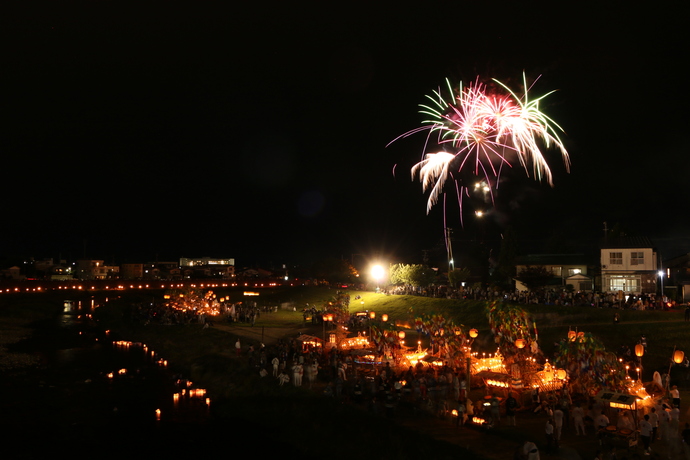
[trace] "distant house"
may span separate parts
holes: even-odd
[[[645,237],[624,237],[622,238],[610,238],[603,241],[601,245],[601,269],[602,291],[607,292],[619,292],[635,294],[652,293],[657,293],[658,266],[656,249],[650,239]]]
[[[120,267],[118,266],[113,266],[105,265],[103,260],[79,259],[76,266],[78,279],[83,280],[95,280],[114,279],[118,279]]]
[[[120,271],[121,279],[126,280],[139,280],[143,278],[144,268],[144,264],[140,263],[124,263],[120,265]]]
[[[230,279],[235,277],[235,262],[234,258],[219,258],[204,257],[196,259],[186,258],[180,258],[179,266],[184,277],[198,276],[215,278]]]
[[[553,276],[547,287],[550,288],[565,288],[570,284],[575,291],[590,291],[594,290],[594,270],[593,265],[586,255],[582,254],[532,254],[519,257],[516,264],[516,272],[519,273],[528,267],[544,266]],[[529,290],[524,284],[516,280],[516,290],[521,291]]]
[[[19,280],[23,280],[27,278],[21,273],[21,268],[17,266],[13,266],[2,270],[2,276],[4,279]]]
[[[177,280],[182,279],[182,272],[177,261],[167,261],[161,262],[159,261],[143,264],[143,273],[142,275],[144,279],[163,280]]]

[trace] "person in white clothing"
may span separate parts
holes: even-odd
[[[579,434],[586,435],[584,420],[584,414],[585,416],[584,410],[578,402],[575,407],[572,411],[573,419],[575,427],[576,435],[581,435]]]

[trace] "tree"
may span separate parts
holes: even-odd
[[[552,273],[543,266],[527,266],[516,275],[515,279],[521,282],[531,291],[541,288],[547,285],[548,283],[553,277]]]
[[[436,279],[436,271],[426,265],[414,264],[416,265],[398,264],[391,266],[389,273],[391,284],[401,284],[415,286],[427,286],[434,283]]]
[[[429,267],[425,265],[415,264],[410,267],[409,278],[409,284],[416,287],[423,286],[428,286],[434,283],[436,279],[436,271]]]
[[[456,287],[459,284],[465,281],[470,277],[471,273],[468,268],[455,268],[448,273],[449,282],[452,287]]]

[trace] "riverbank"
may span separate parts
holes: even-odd
[[[417,458],[421,455],[436,458],[456,458],[461,452],[464,459],[510,459],[513,451],[528,438],[543,446],[545,418],[525,408],[518,416],[518,427],[504,425],[488,430],[471,427],[456,428],[451,417],[443,417],[424,406],[403,406],[387,416],[375,403],[352,403],[350,381],[344,385],[344,398],[324,397],[323,390],[331,380],[324,371],[311,391],[291,385],[280,386],[272,376],[261,377],[255,361],[249,361],[246,351],[249,345],[271,347],[282,340],[289,340],[303,334],[322,336],[322,326],[304,322],[300,312],[265,313],[256,324],[218,322],[206,328],[199,324],[164,325],[127,320],[126,307],[132,302],[151,300],[149,295],[120,299],[96,310],[99,331],[108,330],[125,340],[144,343],[169,363],[169,373],[185,377],[207,390],[210,399],[209,417],[201,421],[174,417],[164,408],[160,422],[151,417],[144,421],[126,420],[100,401],[94,378],[89,382],[73,369],[68,372],[54,369],[29,369],[18,379],[3,382],[2,414],[14,414],[15,420],[3,422],[2,430],[18,441],[18,447],[44,453],[49,445],[59,445],[66,439],[81,446],[75,458],[80,458],[104,445],[118,445],[117,449],[101,456],[127,452],[132,449],[158,447],[160,453],[196,453],[205,448],[233,449],[232,444],[260,446],[261,452],[298,455],[304,458],[318,458],[325,454],[332,458]],[[589,459],[601,446],[591,430],[587,437],[575,437],[571,430],[565,429],[559,453],[541,454],[544,459]],[[172,391],[165,390],[152,398],[164,397],[160,404],[172,405]],[[153,403],[143,395],[134,404],[150,408]],[[45,446],[35,445],[35,432],[48,442]],[[243,347],[241,356],[236,355],[235,342],[239,338]],[[483,397],[484,389],[472,391],[473,400]],[[656,454],[668,452],[662,444],[657,444]],[[45,458],[36,454],[7,458]],[[8,331],[20,323],[9,322]],[[682,393],[683,401],[690,399],[690,394]],[[48,314],[56,314],[53,304]],[[682,422],[688,417],[684,410]]]

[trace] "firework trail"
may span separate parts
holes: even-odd
[[[427,214],[437,202],[447,180],[451,178],[455,181],[461,209],[463,196],[469,196],[468,186],[458,184],[454,174],[469,172],[487,187],[493,203],[494,190],[498,188],[499,179],[504,166],[512,167],[511,161],[517,160],[529,176],[533,175],[538,180],[546,180],[552,185],[552,175],[541,149],[554,147],[561,152],[565,165],[569,169],[569,156],[558,135],[562,128],[538,109],[540,102],[552,92],[535,99],[530,99],[526,80],[523,74],[524,93],[520,97],[501,82],[494,79],[498,89],[490,89],[478,81],[464,88],[461,83],[455,91],[447,80],[449,97],[439,90],[426,97],[432,102],[421,106],[420,112],[428,117],[420,127],[404,134],[393,141],[424,131],[429,131],[422,160],[411,168],[413,180],[418,174],[424,192],[430,191],[427,207]],[[441,149],[434,151],[427,147],[433,142]]]

